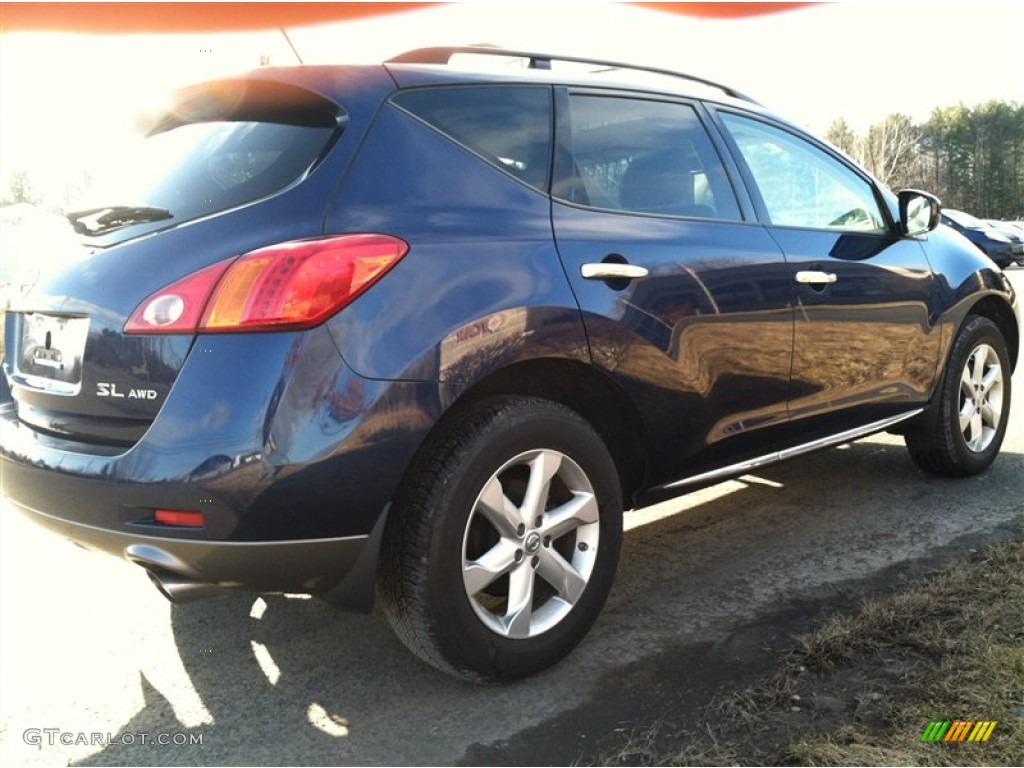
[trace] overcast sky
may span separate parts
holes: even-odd
[[[840,115],[859,130],[895,111],[923,121],[934,107],[964,103],[970,106],[992,99],[1024,102],[1024,60],[1021,55],[1024,32],[1024,2],[877,2],[861,1],[820,5],[746,20],[695,19],[614,3],[465,2],[359,22],[290,29],[291,38],[307,63],[376,61],[407,49],[426,45],[481,43],[650,64],[721,80],[751,95],[778,112],[820,134]],[[279,31],[249,34],[95,36],[76,34],[0,33],[0,184],[15,170],[27,170],[38,190],[60,189],[62,176],[88,166],[122,140],[137,108],[153,103],[161,92],[183,83],[252,68],[266,55],[272,64],[294,64],[296,59]]]

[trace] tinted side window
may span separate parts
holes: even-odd
[[[546,192],[550,159],[551,133],[551,94],[547,87],[489,86],[436,88],[409,91],[395,96],[393,102],[495,165],[533,187]]]
[[[887,231],[886,223],[869,183],[823,151],[794,135],[761,122],[736,115],[723,113],[722,118],[738,147],[754,179],[773,224],[783,226],[832,229],[879,233]]]
[[[735,196],[721,161],[694,109],[684,104],[605,96],[573,95],[570,100],[573,171],[568,178],[559,180],[553,191],[556,196],[581,205],[646,214],[740,220],[741,216]]]

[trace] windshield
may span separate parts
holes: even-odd
[[[947,209],[942,212],[954,222],[965,228],[972,229],[989,229],[988,225],[971,215],[961,211]]]

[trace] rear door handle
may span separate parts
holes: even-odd
[[[829,284],[837,282],[837,274],[811,270],[813,271],[800,271],[796,272],[795,279],[797,283],[812,285]]]
[[[586,279],[602,280],[613,279],[634,279],[646,277],[648,273],[648,269],[642,266],[612,262],[603,262],[599,263],[583,263],[580,268],[582,277]]]

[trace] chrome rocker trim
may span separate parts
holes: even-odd
[[[825,448],[849,442],[879,432],[922,413],[925,408],[919,408],[914,410],[814,441],[781,451],[771,453],[753,459],[685,478],[660,486],[656,490],[670,490],[692,485],[714,481],[743,474],[752,470]]]

